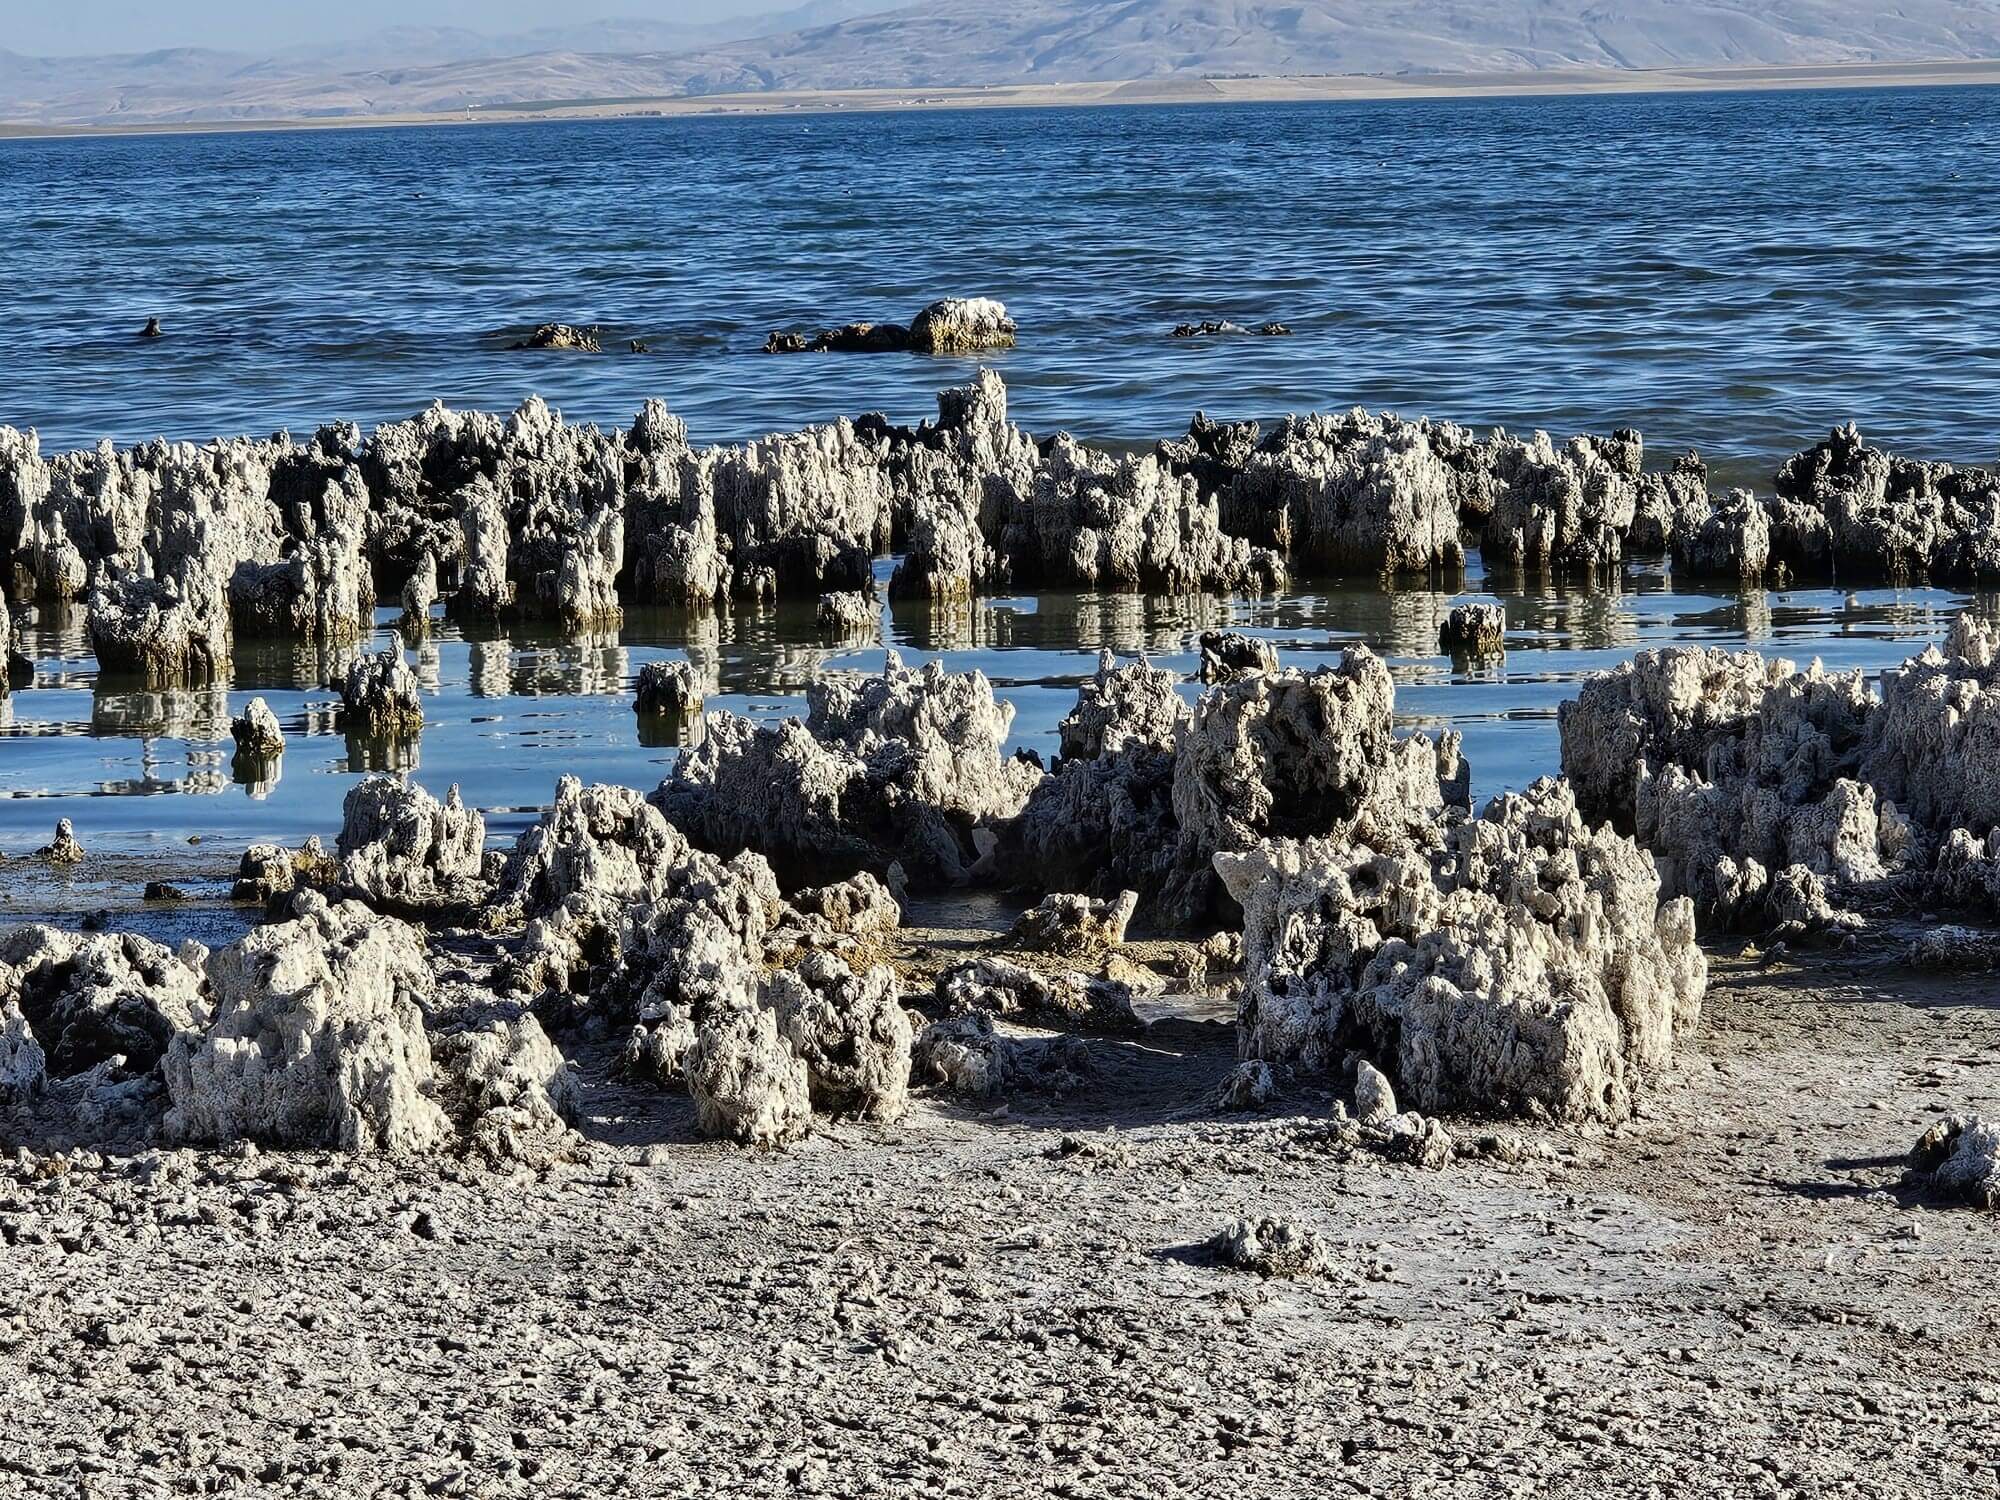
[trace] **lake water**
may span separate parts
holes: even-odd
[[[871,409],[915,421],[971,362],[898,356],[762,356],[767,331],[865,317],[898,319],[946,293],[1001,296],[1024,327],[1020,348],[997,357],[1023,424],[1125,445],[1180,431],[1195,407],[1233,416],[1356,404],[1562,433],[1638,425],[1655,456],[1697,445],[1724,481],[1765,486],[1781,458],[1852,417],[1874,438],[1929,456],[1991,462],[2000,452],[2000,90],[1945,90],[727,119],[0,142],[1,422],[39,428],[46,448],[405,417],[431,399],[506,409],[536,390],[576,419],[625,423],[645,396],[664,396],[700,440],[725,440]],[[1018,707],[1017,742],[1045,750],[1101,644],[1191,670],[1197,631],[1224,622],[1268,635],[1306,666],[1359,639],[1391,657],[1405,722],[1462,728],[1482,796],[1555,768],[1554,707],[1582,677],[1645,646],[1702,640],[1877,669],[1940,636],[1961,598],[1939,591],[1730,595],[1674,591],[1658,563],[1639,559],[1609,584],[1502,594],[1515,638],[1504,667],[1456,675],[1432,644],[1447,595],[1322,580],[1277,600],[1170,601],[1064,596],[983,601],[969,616],[884,615],[884,643],[984,670]],[[93,848],[145,852],[209,833],[228,842],[332,832],[358,766],[335,734],[319,662],[245,651],[220,691],[160,697],[99,683],[78,627],[45,622],[28,633],[37,681],[0,711],[0,852],[33,847],[66,814]],[[815,667],[878,668],[881,649],[825,651],[802,609],[708,621],[635,614],[615,643],[439,638],[422,663],[433,694],[414,772],[435,791],[456,780],[502,833],[524,824],[561,770],[651,788],[675,750],[642,744],[626,692],[645,660],[689,653],[719,682],[710,706],[788,713]],[[227,714],[253,692],[269,698],[293,739],[275,787],[231,781]],[[510,353],[524,328],[549,319],[602,324],[607,350],[643,338],[648,355]],[[1293,337],[1174,342],[1171,324],[1206,317],[1285,321]],[[154,315],[167,338],[132,337]]]

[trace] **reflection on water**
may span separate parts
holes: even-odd
[[[1653,645],[1712,644],[1877,671],[1942,636],[1966,597],[1938,590],[1678,592],[1661,566],[1641,562],[1593,582],[1483,573],[1476,564],[1457,590],[1306,580],[1281,596],[1251,599],[1048,593],[936,606],[901,601],[884,612],[880,642],[827,639],[810,602],[716,613],[634,608],[617,634],[566,640],[533,628],[473,638],[444,625],[413,650],[428,719],[421,739],[400,744],[347,739],[328,680],[352,654],[243,642],[226,681],[168,693],[98,675],[78,618],[34,624],[23,633],[36,665],[34,686],[0,702],[0,850],[12,852],[44,842],[56,816],[72,816],[88,847],[105,850],[157,848],[196,834],[239,842],[332,833],[353,778],[370,770],[408,770],[438,794],[455,781],[503,837],[527,823],[562,773],[651,789],[700,727],[635,715],[631,686],[647,661],[684,657],[694,664],[711,707],[771,717],[801,710],[804,688],[818,672],[879,670],[883,648],[985,671],[1015,708],[1014,744],[1052,754],[1058,725],[1101,648],[1150,658],[1192,677],[1200,631],[1225,625],[1271,639],[1289,663],[1311,668],[1359,641],[1386,656],[1399,684],[1398,713],[1405,726],[1452,727],[1464,733],[1479,796],[1521,785],[1557,767],[1556,707],[1583,677]],[[1496,598],[1506,610],[1510,650],[1503,662],[1454,662],[1436,649],[1437,627],[1451,605],[1470,597]],[[288,749],[270,764],[247,764],[234,755],[229,719],[251,695],[263,695],[284,726]]]

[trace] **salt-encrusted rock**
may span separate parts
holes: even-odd
[[[91,598],[86,622],[92,650],[103,672],[143,678],[148,684],[162,686],[210,681],[228,663],[230,647],[227,613],[216,591],[175,578],[161,579],[133,576],[108,585]]]
[[[480,889],[485,839],[485,822],[477,811],[466,807],[454,783],[442,804],[416,783],[389,776],[371,776],[357,783],[346,796],[337,850],[340,857],[340,882],[345,891],[380,909],[419,911],[473,899]]]
[[[768,998],[776,1012],[781,1033],[807,1069],[812,1107],[827,1115],[880,1121],[895,1120],[907,1110],[913,1030],[899,1000],[896,973],[886,965],[876,965],[858,975],[832,954],[810,953],[793,968],[776,970],[769,981]]]
[[[330,905],[315,894],[295,897],[293,919],[262,928],[208,957],[207,974],[213,1005],[213,1023],[175,1035],[162,1064],[171,1105],[166,1118],[168,1133],[186,1139],[404,1153],[433,1150],[446,1142],[450,1124],[433,1096],[435,1076],[421,1012],[435,985],[420,933],[351,901]]]
[[[1365,1124],[1379,1124],[1398,1113],[1396,1097],[1392,1085],[1382,1072],[1367,1061],[1363,1060],[1357,1064],[1354,1093],[1355,1101],[1355,1117]]]
[[[1108,900],[1124,890],[1137,890],[1149,920],[1172,929],[1196,924],[1207,914],[1214,882],[1206,866],[1184,867],[1180,862],[1181,834],[1173,804],[1174,755],[1171,749],[1129,745],[1115,755],[1063,761],[1055,774],[1038,782],[1022,814],[1004,827],[997,862],[1007,880],[1024,887],[1069,889]]]
[[[204,1023],[209,1013],[199,968],[207,953],[197,943],[178,953],[138,934],[76,934],[32,924],[15,929],[0,940],[0,1006],[18,1010],[46,1058],[46,1072],[54,1078],[70,1077],[102,1064],[113,1064],[119,1077],[153,1070],[175,1033]]]
[[[910,331],[906,325],[859,321],[809,334],[793,331],[772,331],[762,349],[765,354],[906,352],[911,348]]]
[[[1181,736],[1174,768],[1173,804],[1190,862],[1202,861],[1215,850],[1247,848],[1264,837],[1324,833],[1349,822],[1377,817],[1397,827],[1411,817],[1427,819],[1444,804],[1440,778],[1444,754],[1456,762],[1456,746],[1415,739],[1398,742],[1393,733],[1393,682],[1384,663],[1363,647],[1348,648],[1338,664],[1308,675],[1294,669],[1258,674],[1208,690],[1197,704],[1193,721]]]
[[[891,488],[876,447],[849,422],[843,421],[790,434],[774,434],[740,448],[716,449],[694,456],[684,468],[681,484],[684,506],[711,507],[720,542],[732,560],[736,591],[811,597],[830,591],[864,590],[871,586],[873,558],[888,547],[892,531]]]
[[[2000,1211],[2000,1129],[1975,1114],[1952,1115],[1927,1129],[1908,1156],[1912,1170],[1927,1177],[1933,1191],[1988,1211]]]
[[[898,860],[912,876],[963,881],[995,841],[991,826],[1018,813],[1042,772],[1001,754],[1014,716],[1012,705],[997,701],[983,673],[948,674],[940,662],[909,670],[892,651],[881,677],[822,677],[808,688],[809,715],[767,727],[731,714],[711,714],[704,743],[686,752],[650,800],[699,844],[723,852],[755,848],[782,871],[810,878],[868,869],[879,872]]]
[[[1795,456],[1779,470],[1771,513],[1771,558],[1809,576],[1835,571],[1842,579],[1954,582],[1988,588],[2000,580],[2000,546],[1992,519],[2000,509],[2000,472],[1906,459],[1869,446],[1852,424],[1834,431],[1824,444]]]
[[[951,1015],[974,1012],[1003,1016],[1024,1016],[1041,1021],[1111,1032],[1133,1031],[1142,1025],[1134,1006],[1136,973],[1129,968],[1119,974],[1104,973],[1093,977],[1077,970],[1042,970],[989,955],[942,971],[936,981],[936,997]],[[1156,992],[1161,984],[1153,975],[1145,992]]]
[[[420,643],[430,629],[430,613],[439,597],[436,559],[432,553],[425,551],[406,581],[400,594],[401,614],[398,623],[398,631],[404,639]]]
[[[260,759],[268,759],[283,753],[285,741],[279,721],[262,697],[253,697],[231,724],[231,731],[238,753]]]
[[[358,471],[343,468],[329,481],[315,467],[281,506],[282,556],[270,562],[246,561],[235,566],[228,583],[229,608],[235,629],[242,634],[307,639],[331,644],[358,641],[371,626],[375,592],[364,550],[370,499]]]
[[[1626,535],[1627,550],[1632,553],[1659,554],[1668,552],[1678,538],[1700,528],[1714,509],[1708,487],[1706,466],[1698,453],[1691,451],[1677,458],[1667,472],[1640,475],[1633,518]]]
[[[1965,828],[1979,832],[2000,825],[2000,630],[1964,612],[1955,619],[1943,652],[1933,648],[1881,674],[1881,705],[1868,719],[1861,756],[1863,778],[1919,823],[1937,829]]]
[[[1255,672],[1276,672],[1279,667],[1279,658],[1275,647],[1268,641],[1237,632],[1221,631],[1205,631],[1199,638],[1200,663],[1199,678],[1205,684],[1232,682]]]
[[[507,515],[499,492],[484,478],[473,480],[460,494],[456,503],[462,561],[459,585],[447,603],[447,613],[455,620],[484,624],[504,619],[513,609],[515,589],[508,572],[510,539]]]
[[[311,836],[300,851],[290,851],[277,844],[257,844],[249,846],[240,860],[237,878],[231,892],[230,900],[266,903],[274,896],[292,891],[299,885],[330,878],[336,871],[335,862],[325,853],[319,837]]]
[[[573,1149],[578,1139],[568,1125],[579,1107],[574,1071],[532,1014],[524,1013],[439,1037],[433,1050],[446,1097],[460,1116],[460,1131],[473,1148],[496,1166],[514,1163],[542,1164]]]
[[[1225,529],[1325,569],[1388,573],[1457,570],[1465,560],[1452,472],[1436,445],[1438,432],[1425,422],[1410,423],[1387,413],[1377,418],[1357,409],[1350,413],[1289,417],[1232,466],[1191,466],[1219,489]]]
[[[1262,1107],[1277,1096],[1277,1086],[1274,1071],[1269,1063],[1256,1059],[1238,1062],[1224,1083],[1218,1098],[1219,1107],[1225,1110],[1244,1110]]]
[[[598,353],[603,352],[595,329],[557,323],[539,325],[523,338],[509,347],[515,351],[545,350]]]
[[[946,299],[931,304],[918,313],[909,328],[909,344],[915,352],[934,354],[961,354],[1013,347],[1019,329],[1001,302],[990,298]]]
[[[71,819],[63,818],[58,821],[52,842],[36,851],[39,857],[54,865],[72,865],[80,863],[86,858],[86,853],[77,837]]]
[[[1286,566],[1277,554],[1224,532],[1216,502],[1201,497],[1192,479],[1176,475],[1155,457],[1119,459],[1081,447],[1066,435],[1057,434],[1027,496],[1014,502],[1002,523],[998,543],[1017,585],[1144,590],[1149,593],[1266,592],[1282,587]]]
[[[1365,1052],[1389,1075],[1399,1098],[1428,1114],[1453,1109],[1531,1109],[1563,1118],[1624,1119],[1645,1082],[1663,1069],[1698,1017],[1707,968],[1693,935],[1693,908],[1684,898],[1661,905],[1653,862],[1626,837],[1584,825],[1566,782],[1543,780],[1525,792],[1496,798],[1480,817],[1449,828],[1435,855],[1412,845],[1372,847],[1358,840],[1268,841],[1244,853],[1217,855],[1217,868],[1244,909],[1247,979],[1238,1025],[1242,1055],[1327,1071],[1351,1048]]]
[[[1725,500],[1696,524],[1682,526],[1671,539],[1675,573],[1692,578],[1712,578],[1731,581],[1761,582],[1771,560],[1771,525],[1765,507],[1750,491],[1734,490]]]
[[[774,1010],[754,1006],[719,1010],[701,1023],[689,1062],[688,1079],[701,1133],[760,1146],[778,1146],[805,1136],[812,1124],[808,1069],[781,1034]]]
[[[1126,929],[1138,905],[1138,892],[1128,890],[1113,899],[1098,899],[1076,894],[1051,894],[1017,918],[1008,938],[1014,946],[1084,961],[1092,961],[1124,941]]]
[[[985,1100],[1018,1091],[1063,1094],[1078,1088],[1096,1071],[1086,1043],[1077,1037],[1017,1038],[999,1034],[990,1015],[975,1011],[931,1024],[919,1035],[913,1049],[913,1077],[920,1082],[939,1085],[960,1096]]]
[[[907,513],[904,559],[893,574],[888,592],[892,599],[916,598],[957,603],[1005,582],[1009,564],[995,544],[1002,520],[1027,503],[1043,461],[1035,441],[1008,421],[1006,388],[994,372],[982,369],[970,384],[939,392],[937,420],[910,431],[871,421],[869,431],[885,445],[884,465],[900,508]]]
[[[1524,442],[1497,433],[1485,458],[1495,486],[1492,512],[1486,517],[1481,546],[1485,562],[1544,568],[1597,568],[1620,561],[1624,537],[1633,522],[1638,496],[1642,449],[1637,432],[1620,432],[1609,440],[1579,435],[1558,450],[1544,432]]]
[[[1120,667],[1111,651],[1101,651],[1096,674],[1081,685],[1078,701],[1059,726],[1060,752],[1064,760],[1089,759],[1139,746],[1171,751],[1182,726],[1192,720],[1192,712],[1176,690],[1177,675],[1149,665],[1142,657],[1136,664]]]
[[[1318,1277],[1332,1274],[1333,1260],[1325,1242],[1316,1232],[1287,1220],[1269,1217],[1256,1220],[1238,1218],[1225,1227],[1209,1245],[1219,1263],[1265,1277]]]
[[[800,890],[786,899],[791,917],[835,934],[860,938],[879,937],[895,930],[902,922],[902,908],[886,885],[872,874],[864,871],[836,884]]]
[[[822,594],[818,602],[816,617],[818,628],[824,634],[844,638],[876,634],[880,624],[880,605],[873,594],[865,591],[844,591]]]
[[[11,1001],[0,1002],[0,1103],[18,1099],[36,1091],[42,1086],[46,1073],[46,1058],[19,1006]]]
[[[1985,972],[2000,967],[2000,934],[1947,924],[1923,930],[1904,950],[1904,962],[1914,969],[1948,972],[1958,971]]]
[[[704,701],[700,677],[691,662],[684,660],[647,662],[642,666],[635,687],[635,710],[641,714],[686,718],[700,713]]]
[[[1439,639],[1441,649],[1450,654],[1476,658],[1488,658],[1504,655],[1506,624],[1504,608],[1498,604],[1469,603],[1453,607],[1441,627]]]
[[[400,638],[393,638],[390,648],[380,654],[364,655],[350,664],[340,684],[344,727],[348,733],[364,738],[395,740],[412,739],[421,734],[424,716],[418,680],[406,662]]]
[[[527,922],[506,973],[515,989],[588,994],[593,970],[599,971],[604,991],[644,1024],[691,1027],[699,1012],[716,1002],[749,1003],[754,998],[764,939],[780,906],[776,882],[761,860],[749,855],[727,862],[697,851],[637,793],[623,787],[591,786],[565,776],[544,818],[523,833],[504,865],[494,898],[496,911]]]

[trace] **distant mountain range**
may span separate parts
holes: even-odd
[[[813,0],[792,9],[720,24],[606,20],[495,38],[456,28],[399,28],[338,47],[300,48],[265,57],[197,49],[89,57],[33,58],[0,51],[0,120],[19,123],[120,124],[330,118],[791,89],[902,88],[1206,77],[1518,72],[1572,68],[1621,70],[1726,65],[1792,65],[2000,58],[2000,0],[1543,0],[920,0]]]

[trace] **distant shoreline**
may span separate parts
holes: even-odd
[[[449,112],[96,125],[0,124],[0,139],[53,139],[107,136],[378,128],[587,120],[814,115],[926,110],[1164,105],[1794,91],[1818,89],[2000,86],[2000,59],[1971,61],[1653,70],[1552,70],[1528,73],[1236,78],[1178,78],[1049,85],[999,85],[929,89],[808,90],[604,100],[580,100],[484,107]]]

